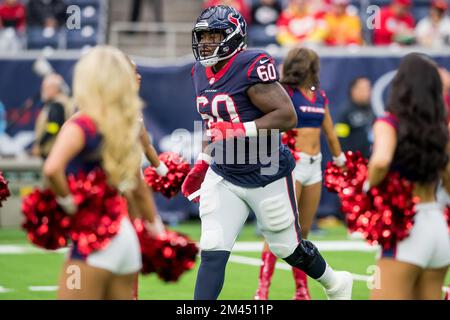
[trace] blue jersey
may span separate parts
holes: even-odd
[[[313,99],[310,99],[299,90],[288,87],[286,89],[290,96],[296,111],[298,120],[297,128],[321,128],[325,114],[325,111],[328,105],[328,100],[324,91],[322,90],[315,92]]]
[[[265,114],[255,106],[247,95],[247,90],[253,85],[260,83],[269,83],[279,81],[279,76],[272,57],[260,50],[244,50],[234,55],[216,75],[210,67],[205,68],[198,62],[193,66],[192,73],[193,81],[196,94],[197,109],[203,120],[206,129],[213,122],[225,121],[236,123],[254,121]],[[211,165],[212,170],[225,179],[239,186],[248,187],[261,187],[288,175],[295,166],[295,161],[287,148],[280,142],[280,135],[265,139],[254,137],[228,139],[225,143],[216,141],[213,146],[213,161]],[[263,169],[272,168],[267,171]],[[275,166],[277,170],[272,170]]]
[[[102,138],[98,131],[94,122],[88,116],[82,115],[70,121],[80,127],[83,132],[84,136],[85,144],[83,148],[69,163],[66,170],[66,174],[77,174],[78,172],[82,172],[87,173],[93,170],[101,167],[101,155],[100,153]]]

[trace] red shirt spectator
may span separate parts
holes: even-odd
[[[245,0],[207,0],[204,5],[205,8],[218,5],[224,5],[232,7],[239,11],[249,25],[251,18],[250,11],[247,5]]]
[[[390,6],[382,8],[380,14],[380,27],[375,27],[373,41],[374,45],[388,45],[395,42],[406,44],[411,42],[414,38],[414,28],[415,22],[413,17],[410,12],[411,0],[393,0]]]
[[[362,44],[361,23],[358,16],[349,12],[348,8],[349,4],[349,0],[331,0],[329,11],[322,16],[323,23],[319,24],[311,37],[314,42],[324,43],[329,46],[343,46],[353,44],[359,45]]]
[[[301,44],[302,42],[315,41],[312,37],[313,33],[320,25],[325,23],[322,18],[324,14],[323,12],[317,12],[316,9],[311,6],[311,1],[305,0],[290,0],[288,7],[283,11],[277,22],[278,29],[277,40],[278,43],[283,46],[291,46]]]
[[[16,0],[5,0],[0,5],[0,27],[12,27],[21,32],[25,31],[26,13],[25,6],[21,3]]]

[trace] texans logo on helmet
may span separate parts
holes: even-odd
[[[231,12],[228,16],[228,20],[238,28],[241,35],[244,36],[243,28],[242,27],[240,23],[238,18],[234,17],[232,13]]]
[[[240,26],[239,22],[237,18],[233,17],[233,14],[229,14],[228,16],[228,20],[235,25],[235,26],[240,27]]]

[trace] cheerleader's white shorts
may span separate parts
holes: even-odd
[[[121,221],[120,229],[117,235],[113,237],[111,241],[104,249],[96,251],[86,256],[78,252],[78,251],[74,245],[72,245],[69,255],[70,259],[86,261],[85,262],[90,266],[106,270],[112,273],[121,275],[134,273],[139,271],[142,267],[141,254],[139,240],[130,220],[128,217],[124,217]]]
[[[416,206],[416,214],[414,218],[414,224],[408,237],[397,243],[395,247],[389,250],[384,250],[380,253],[382,257],[393,258],[397,260],[415,265],[425,269],[436,269],[448,266],[450,265],[450,236],[449,231],[442,207],[438,202],[431,202],[429,203],[421,203]]]
[[[323,154],[319,153],[313,156],[302,152],[298,152],[297,155],[301,158],[297,162],[295,168],[293,172],[295,180],[299,182],[304,186],[312,185],[322,181],[322,169],[321,165],[322,159],[322,155]]]

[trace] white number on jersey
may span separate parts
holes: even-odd
[[[240,118],[235,104],[231,96],[224,94],[221,94],[214,96],[214,97],[211,103],[211,114],[206,114],[208,113],[201,112],[200,108],[208,105],[209,101],[207,97],[203,96],[197,97],[197,109],[203,119],[207,121],[207,125],[209,126],[211,122],[223,122],[224,120],[219,113],[219,107],[221,103],[224,103],[227,111],[229,115],[230,122],[240,122]]]
[[[271,80],[276,80],[277,74],[276,76],[276,71],[275,67],[272,63],[268,63],[270,64],[258,66],[257,69],[257,73],[260,79],[265,82]]]

